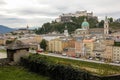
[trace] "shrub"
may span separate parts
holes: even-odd
[[[119,77],[120,79],[120,76],[114,77],[114,79],[110,77],[104,77],[96,76],[82,70],[75,68],[74,68],[68,64],[68,65],[65,63],[54,63],[52,60],[45,56],[40,56],[37,54],[33,54],[35,55],[32,55],[26,58],[21,58],[21,65],[22,65],[27,68],[31,71],[39,74],[48,76],[53,80],[110,80],[108,79],[113,80],[118,80]]]

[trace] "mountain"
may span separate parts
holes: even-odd
[[[0,25],[0,33],[2,34],[14,31],[16,29],[13,29],[3,25]]]

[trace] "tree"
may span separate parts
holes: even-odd
[[[56,32],[63,33],[65,28],[66,25],[70,34],[73,33],[74,33],[75,30],[82,27],[81,26],[81,25],[84,20],[84,18],[86,18],[90,25],[90,28],[95,28],[97,23],[98,23],[98,20],[94,19],[95,18],[90,18],[83,16],[79,17],[73,17],[71,18],[72,22],[64,22],[64,23],[52,21],[51,23],[47,22],[49,23],[45,23],[42,25],[43,26],[39,28],[34,30],[36,34],[47,34],[55,31]]]
[[[6,40],[6,45],[10,44],[14,41],[11,40]]]
[[[104,20],[101,20],[99,23],[99,27],[103,28],[104,26]]]
[[[108,19],[110,22],[111,24],[113,22],[113,18],[111,17],[112,18],[108,18]]]
[[[47,41],[44,39],[43,39],[40,44],[40,47],[46,51],[47,45]]]

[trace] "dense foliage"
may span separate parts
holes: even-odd
[[[22,58],[21,61],[25,67],[30,68],[28,69],[39,74],[45,75],[48,76],[53,80],[87,80],[87,79],[89,76],[89,74],[81,70],[75,69],[74,69],[71,67],[66,65],[58,64],[60,63],[55,63],[55,64],[51,62],[48,62],[46,57],[44,56],[39,57],[35,56],[30,56],[28,59]]]
[[[61,60],[55,61],[51,58],[44,56],[36,54],[34,55],[32,55],[27,58],[21,58],[22,65],[29,69],[31,71],[35,72],[39,74],[48,76],[53,80],[118,80],[118,79],[120,76],[118,77],[114,77],[114,79],[107,77],[102,77],[93,75],[88,72],[85,71],[77,68],[78,67],[74,67],[68,63],[64,62],[59,61]]]
[[[90,17],[86,17],[82,16],[83,17],[74,17],[70,18],[72,19],[72,22],[67,22],[65,23],[53,21],[51,23],[47,22],[49,23],[45,23],[42,25],[43,26],[39,28],[34,30],[37,34],[44,34],[54,32],[63,33],[63,32],[65,28],[65,26],[67,26],[69,33],[73,33],[77,28],[81,28],[81,25],[84,20],[84,18],[86,18],[90,25],[90,28],[103,28],[104,26],[104,20],[102,20],[98,22],[99,21],[95,18]],[[114,22],[112,17],[108,18],[110,25],[111,28],[114,29],[120,29],[120,23],[118,22]]]
[[[111,24],[110,22],[110,27],[115,30],[118,29],[120,29],[120,23],[118,22],[112,22]]]
[[[46,51],[47,46],[47,42],[44,38],[40,43],[40,47]]]
[[[11,40],[6,40],[6,45],[10,44],[14,41]]]
[[[93,28],[97,26],[95,25],[99,22],[95,19],[93,18],[89,18],[82,16],[84,17],[77,17],[79,18],[73,17],[72,18],[72,22],[61,23],[59,22],[60,23],[52,21],[51,23],[47,22],[49,23],[44,23],[42,27],[42,28],[35,29],[35,32],[38,34],[43,34],[52,32],[56,31],[55,32],[63,33],[63,32],[65,28],[66,25],[70,34],[71,33],[72,33],[76,30],[74,29],[81,28],[81,25],[84,20],[84,18],[87,18],[88,23],[89,21],[90,27],[91,28]]]
[[[120,42],[114,42],[114,46],[120,46]]]

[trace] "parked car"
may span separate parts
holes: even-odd
[[[112,63],[115,63],[119,64],[120,62],[120,61],[115,61]]]
[[[93,58],[91,57],[88,59],[93,60]]]
[[[62,53],[62,56],[67,56],[67,54],[66,53]]]
[[[41,49],[36,51],[39,53],[43,52],[43,49]]]

